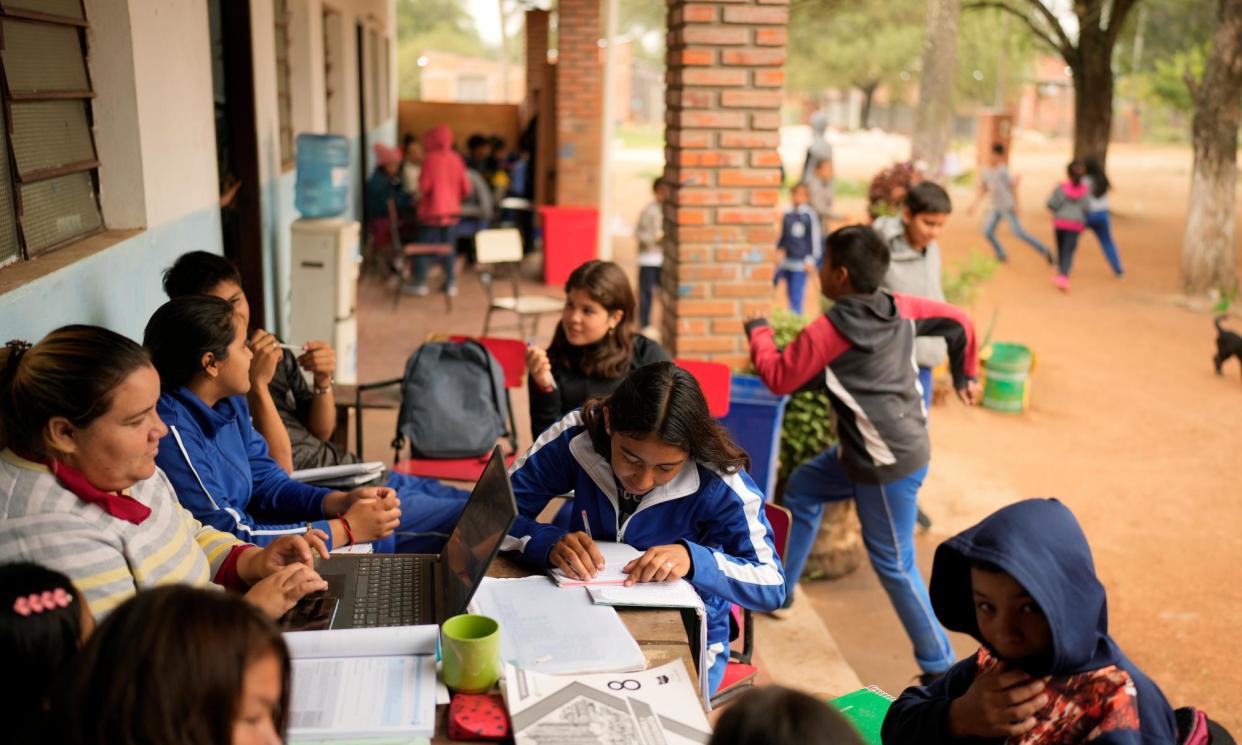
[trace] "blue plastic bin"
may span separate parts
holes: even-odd
[[[728,413],[720,419],[738,445],[747,451],[751,460],[750,476],[763,491],[768,502],[772,499],[776,477],[784,411],[789,397],[776,395],[769,390],[757,376],[734,373],[731,380],[730,405]]]

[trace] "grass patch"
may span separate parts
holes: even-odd
[[[663,124],[650,123],[652,124],[623,124],[617,125],[614,131],[615,137],[621,140],[624,146],[628,149],[650,148],[663,149],[665,144]]]

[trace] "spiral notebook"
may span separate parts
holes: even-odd
[[[877,687],[871,686],[833,699],[830,704],[850,720],[865,742],[869,745],[881,745],[881,728],[887,712],[893,701],[893,697]]]

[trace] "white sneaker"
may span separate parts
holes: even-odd
[[[458,294],[458,289],[456,285],[452,284],[453,285],[448,285],[445,289],[446,294],[450,297],[456,297]]]
[[[406,284],[402,286],[402,293],[405,294],[421,297],[429,295],[429,287],[425,284]]]

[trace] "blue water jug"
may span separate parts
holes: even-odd
[[[349,203],[349,178],[351,154],[347,138],[337,135],[304,134],[298,134],[296,148],[297,170],[295,192],[295,206],[304,218],[335,217],[345,212]]]

